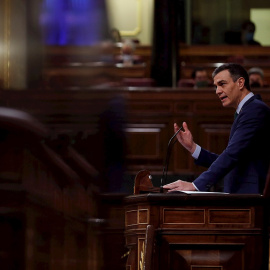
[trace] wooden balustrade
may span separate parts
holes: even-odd
[[[119,258],[125,252],[123,235],[124,223],[120,221],[125,216],[118,212],[120,225],[113,223],[112,214],[115,208],[122,208],[119,202],[124,195],[118,194],[116,198],[113,193],[106,202],[101,197],[99,186],[101,179],[97,182],[97,172],[69,143],[65,142],[61,144],[51,141],[50,130],[35,118],[25,112],[9,108],[0,107],[0,144],[1,148],[0,159],[0,235],[1,239],[0,250],[1,269],[60,269],[64,270],[73,269],[90,269],[98,270],[107,268],[108,263],[112,269],[124,269],[124,265]],[[122,243],[110,254],[114,254],[115,258],[111,258],[105,247],[109,241],[103,237],[103,233]],[[117,219],[116,213],[113,220]]]

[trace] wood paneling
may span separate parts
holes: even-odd
[[[36,117],[50,129],[50,136],[56,137],[60,134],[67,134],[73,143],[73,147],[91,163],[98,166],[99,160],[102,156],[103,134],[100,129],[104,113],[109,112],[110,117],[105,120],[122,122],[127,145],[125,158],[128,173],[135,174],[142,169],[148,169],[153,175],[162,173],[168,142],[173,133],[173,123],[176,122],[180,125],[186,121],[197,143],[213,152],[221,153],[227,144],[234,111],[230,108],[223,108],[214,91],[210,89],[196,90],[192,89],[152,88],[134,88],[131,92],[128,88],[98,89],[71,91],[0,91],[2,105],[25,110]],[[193,176],[204,170],[194,165],[193,160],[189,153],[177,143],[174,147],[169,162],[169,174],[181,174]],[[260,93],[264,101],[270,105],[270,90],[264,88]],[[123,119],[119,118],[120,114]]]

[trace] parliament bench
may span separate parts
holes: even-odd
[[[84,87],[90,87],[102,84],[107,82],[120,83],[123,78],[151,78],[152,45],[139,45],[136,48],[135,53],[143,62],[129,67],[115,62],[114,60],[121,52],[121,47],[115,46],[110,50],[110,55],[106,55],[106,58],[102,60],[102,46],[84,46],[80,47],[66,46],[62,47],[52,46],[47,46],[45,50],[45,60],[42,67],[42,84],[49,89],[69,88],[77,89]],[[242,64],[248,69],[252,67],[257,66],[263,69],[265,73],[265,79],[269,84],[270,80],[270,52],[269,47],[259,46],[223,45],[191,45],[180,44],[178,56],[179,71],[178,78],[183,79],[190,78],[193,68],[202,66],[207,69],[210,76],[215,68],[223,63],[232,62],[236,62]],[[111,59],[109,62],[107,58]]]

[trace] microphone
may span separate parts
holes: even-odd
[[[182,125],[170,139],[168,143],[166,157],[163,169],[163,172],[161,180],[160,192],[163,193],[163,186],[167,178],[167,173],[168,169],[169,159],[171,152],[173,146],[177,140],[172,143],[173,139],[174,139],[181,130],[183,130],[183,129]],[[172,144],[171,146],[171,142]]]

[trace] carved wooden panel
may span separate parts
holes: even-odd
[[[160,158],[160,149],[159,147],[161,143],[160,138],[161,129],[159,128],[142,128],[136,127],[138,128],[127,128],[126,131],[128,134],[128,139],[129,143],[128,152],[127,158],[136,158],[155,159]]]
[[[138,224],[143,224],[147,225],[149,222],[149,214],[150,214],[148,210],[149,209],[139,209],[138,212]]]
[[[169,244],[170,251],[169,258],[170,258],[169,269],[198,270],[231,270],[235,269],[240,270],[247,270],[244,260],[245,260],[244,248],[244,244],[227,244],[222,244]]]
[[[127,210],[125,213],[125,222],[127,227],[130,226],[137,225],[138,223],[137,214],[138,216],[138,211],[136,210]]]
[[[253,208],[237,208],[237,209],[222,207],[210,208],[197,206],[195,207],[161,208],[161,223],[163,228],[194,228],[198,227],[205,228],[222,228],[226,227],[231,228],[256,228],[254,221],[255,217]]]
[[[175,209],[165,209],[167,208],[163,209],[163,223],[165,226],[168,225],[180,225],[187,224],[192,225],[192,226],[197,224],[201,225],[205,224],[205,209],[183,209],[179,208]]]
[[[200,135],[200,139],[199,142],[202,146],[210,151],[220,154],[226,147],[228,143],[231,125],[230,124],[210,123],[209,124],[205,123],[200,123],[198,131]]]
[[[245,227],[248,222],[249,216],[248,210],[240,210],[241,214],[244,212],[244,218],[240,217],[239,220],[235,217],[237,210],[231,214],[228,210],[228,217],[224,214],[223,222],[227,221],[219,226],[215,223],[216,229],[211,230],[211,223],[208,230],[207,228],[208,224],[196,228],[194,223],[181,230],[176,229],[183,227],[181,223],[175,224],[174,232],[168,231],[161,233],[160,246],[163,259],[160,262],[160,269],[187,269],[223,269],[230,270],[234,269],[251,270],[263,266],[263,248],[262,243],[263,239],[259,229],[251,231],[239,230],[241,226]],[[257,257],[250,253],[251,249],[256,252],[252,249],[256,246]],[[195,216],[191,222],[196,219]]]
[[[142,168],[149,168],[147,169],[160,168],[157,170],[162,170],[163,162],[164,158],[166,154],[167,140],[167,124],[153,123],[146,124],[137,122],[137,124],[133,124],[128,126],[125,130],[127,137],[128,146],[127,147],[127,157],[129,166],[131,166],[134,171],[138,171]],[[143,121],[147,120],[144,117],[142,120]]]
[[[209,209],[209,215],[208,213],[209,220],[209,224],[236,224],[240,225],[245,224],[251,226],[252,224],[252,213],[251,209]]]

